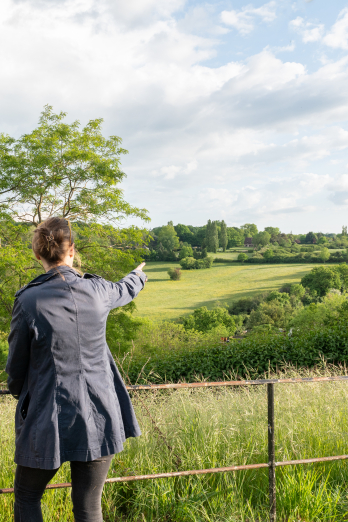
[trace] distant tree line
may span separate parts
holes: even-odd
[[[343,225],[341,234],[315,232],[311,231],[305,234],[282,233],[278,227],[265,227],[263,231],[259,231],[256,224],[246,223],[239,227],[228,227],[224,220],[208,220],[207,224],[199,227],[182,224],[174,225],[171,220],[167,225],[153,228],[150,232],[152,237],[146,259],[162,261],[173,261],[189,257],[197,260],[205,258],[208,252],[226,251],[228,249],[244,246],[246,238],[251,238],[251,246],[253,250],[259,251],[268,247],[269,252],[265,254],[261,252],[262,257],[266,259],[271,258],[277,249],[291,249],[291,253],[300,252],[301,245],[317,245],[322,248],[337,249],[348,248],[348,238],[347,227]]]

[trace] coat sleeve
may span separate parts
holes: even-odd
[[[8,338],[9,346],[9,352],[6,367],[6,371],[8,375],[8,386],[11,393],[16,399],[18,399],[22,389],[28,369],[30,354],[30,338],[29,327],[19,300],[18,297],[15,301],[13,309],[10,334]]]
[[[119,281],[114,283],[112,282],[108,282],[109,293],[110,297],[110,309],[112,309],[123,306],[127,304],[133,300],[139,293],[143,288],[145,284],[146,275],[141,271],[134,270],[129,274]]]

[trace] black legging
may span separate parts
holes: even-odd
[[[71,495],[73,506],[73,511],[76,522],[103,522],[101,507],[101,497],[103,488],[111,462],[113,455],[111,455],[87,462],[80,462],[76,461],[70,462],[72,489]],[[41,507],[41,500],[47,484],[54,476],[59,469],[47,470],[26,467],[18,465],[16,471],[14,489],[15,494],[14,515],[15,522],[43,522]]]

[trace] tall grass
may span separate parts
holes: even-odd
[[[154,392],[136,392],[132,397],[143,432],[140,438],[128,440],[124,451],[114,459],[108,476],[154,473],[179,469],[194,469],[267,462],[267,414],[266,387],[259,386],[246,388],[188,389]],[[103,497],[104,521],[143,522],[237,522],[268,521],[268,469],[251,471],[105,485]],[[275,393],[276,437],[276,460],[286,460],[343,454],[348,453],[348,417],[347,413],[348,383],[342,382],[290,385],[277,385]],[[277,500],[278,520],[286,522],[348,521],[348,468],[345,462],[331,463],[277,468]],[[15,467],[13,461],[14,442],[13,421],[15,402],[12,398],[3,397],[0,404],[0,487],[12,486]],[[43,501],[44,520],[73,521],[69,489],[46,491]],[[0,499],[0,522],[13,520],[12,511],[13,495],[2,495]],[[69,468],[65,463],[52,482],[69,481]],[[157,425],[165,435],[166,443],[156,433],[142,401],[145,403]],[[289,369],[278,377],[299,376],[297,372]],[[342,373],[340,368],[326,369],[321,374]]]

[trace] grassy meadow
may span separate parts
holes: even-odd
[[[148,262],[144,269],[148,277],[148,282],[144,291],[140,293],[136,300],[137,308],[136,314],[141,317],[146,317],[156,321],[175,319],[184,314],[191,313],[197,308],[204,306],[211,308],[218,302],[229,304],[233,301],[243,297],[249,297],[259,293],[278,289],[285,283],[289,282],[296,283],[313,268],[313,264],[275,264],[267,265],[219,264],[215,264],[211,269],[182,271],[182,277],[180,281],[171,281],[166,271],[171,267],[178,266],[178,263],[162,262]],[[238,255],[232,252],[224,254],[227,256]],[[218,253],[216,257],[221,257],[223,253]]]
[[[182,390],[158,392],[138,392],[149,409],[157,426],[161,429],[171,450],[166,446],[153,429],[152,423],[138,396],[134,394],[133,399],[143,433],[140,438],[127,440],[124,452],[114,457],[109,477],[136,474],[140,474],[267,462],[267,416],[266,387],[261,387]],[[103,497],[104,522],[265,522],[268,518],[268,469],[240,472],[105,485]],[[278,385],[275,393],[276,461],[314,457],[347,454],[348,417],[347,413],[348,383],[337,383]],[[348,520],[348,468],[345,462],[276,468],[278,522],[315,522]],[[13,460],[14,443],[13,424],[15,401],[9,397],[2,397],[0,413],[0,487],[12,487],[15,467]],[[69,489],[46,491],[43,500],[44,521],[73,522]],[[13,495],[0,495],[0,522],[13,522]],[[70,481],[68,464],[64,464],[52,482]],[[300,375],[289,369],[280,377]],[[334,372],[327,369],[321,372],[327,375]],[[339,368],[333,373],[341,373]]]

